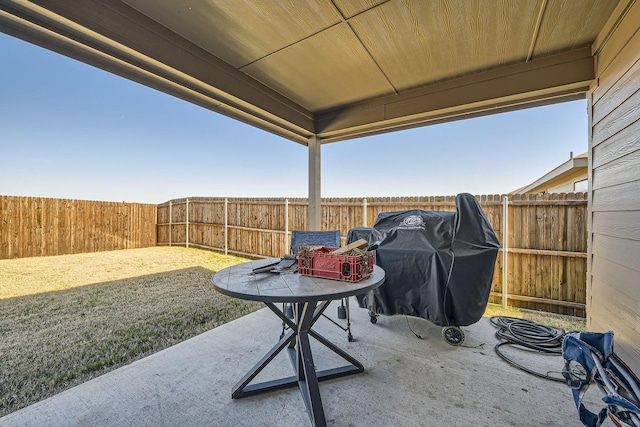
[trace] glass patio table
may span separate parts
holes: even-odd
[[[214,289],[223,294],[236,298],[262,302],[290,328],[272,348],[260,360],[232,389],[232,398],[236,399],[275,390],[298,386],[313,426],[325,426],[326,422],[319,389],[319,381],[337,378],[363,372],[364,368],[360,362],[311,328],[329,305],[331,301],[367,292],[378,287],[384,282],[385,272],[376,265],[370,277],[354,283],[294,274],[282,274],[264,273],[252,275],[253,269],[277,262],[277,258],[249,262],[226,268],[215,274],[212,278]],[[294,376],[253,384],[249,383],[286,347],[294,369]],[[347,361],[348,365],[316,372],[310,344],[310,336]],[[289,319],[277,305],[279,303],[291,303],[294,307],[294,319]]]

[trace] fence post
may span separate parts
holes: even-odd
[[[363,211],[363,227],[367,227],[368,221],[368,212],[367,197],[363,198],[363,205],[362,203]]]
[[[224,254],[228,256],[228,198],[225,198],[224,201]]]
[[[285,230],[284,237],[284,253],[289,253],[288,247],[291,246],[287,243],[289,243],[289,223],[288,218],[289,214],[289,201],[287,197],[285,200],[285,205],[284,214],[285,218],[284,225]]]
[[[502,228],[503,226],[502,239],[503,258],[502,267],[502,307],[507,308],[508,292],[508,224],[508,196],[503,196],[503,221]]]
[[[172,246],[172,201],[169,201],[169,246]]]
[[[186,202],[186,244],[186,248],[189,248],[189,200],[187,197]]]

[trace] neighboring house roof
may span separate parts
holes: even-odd
[[[571,156],[569,160],[561,164],[532,183],[511,192],[510,194],[521,194],[545,192],[550,188],[559,186],[564,183],[572,183],[583,179],[587,179],[588,157],[587,151],[577,156]]]

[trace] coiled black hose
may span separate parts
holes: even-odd
[[[514,367],[541,378],[564,383],[565,379],[562,376],[558,377],[550,376],[550,372],[542,373],[533,370],[515,362],[507,357],[500,349],[502,346],[511,345],[523,347],[543,353],[547,353],[557,355],[562,355],[562,344],[566,331],[561,329],[536,323],[532,321],[504,316],[495,316],[490,318],[491,323],[497,328],[496,336],[500,341],[494,348],[498,356]]]

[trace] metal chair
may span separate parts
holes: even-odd
[[[341,239],[339,229],[332,231],[291,231],[291,245],[290,249],[292,254],[297,254],[301,245],[332,247],[336,248],[341,247]],[[323,312],[323,316],[347,333],[347,337],[349,341],[353,341],[353,337],[350,330],[349,303],[348,298],[343,298],[338,309],[338,319],[347,319],[347,326],[343,327],[334,320],[327,316]],[[288,318],[293,318],[293,308],[292,304],[283,304],[283,311]],[[283,331],[281,336],[283,336],[286,329],[283,322]]]
[[[292,254],[297,254],[300,246],[303,245],[322,246],[329,247],[341,247],[340,230],[336,230],[332,231],[291,231],[291,245],[290,249]]]

